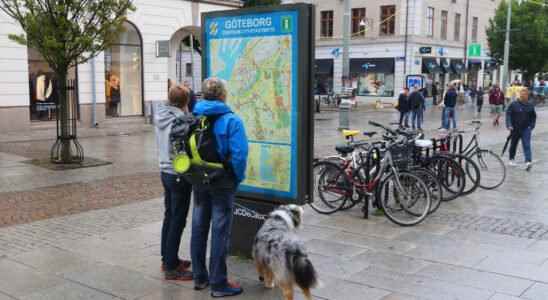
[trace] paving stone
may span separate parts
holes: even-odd
[[[49,273],[53,274],[80,267],[87,266],[94,263],[93,261],[87,260],[73,252],[68,251],[52,247],[47,247],[24,253],[13,257],[12,260],[36,269],[43,273]]]
[[[5,294],[0,291],[0,300],[15,300],[17,299],[10,296]]]
[[[336,256],[332,257],[325,256],[317,254],[310,254],[309,257],[319,275],[321,281],[323,282],[327,281],[331,278],[344,279],[349,279],[355,274],[370,266],[368,262],[362,260],[351,258],[350,259]]]
[[[314,239],[306,242],[306,246],[309,252],[323,255],[327,256],[338,257],[346,257],[348,258],[356,256],[367,251],[366,248],[351,246],[332,241]]]
[[[548,266],[544,265],[521,263],[516,263],[512,261],[502,260],[499,258],[487,258],[473,268],[480,270],[495,273],[511,276],[518,277],[530,280],[539,281],[543,282],[548,283]]]
[[[525,298],[520,298],[508,295],[502,294],[496,293],[498,294],[493,295],[489,300],[522,300]]]
[[[416,247],[416,244],[408,242],[403,242],[401,241],[384,239],[377,237],[368,236],[360,234],[349,233],[345,232],[340,232],[325,238],[328,240],[334,240],[340,243],[362,247],[366,247],[373,250],[378,251],[384,251],[398,253],[402,253],[410,250]]]
[[[359,284],[339,279],[335,279],[325,283],[325,286],[319,289],[313,291],[313,294],[321,297],[327,299],[361,300],[379,300],[390,294],[389,291],[373,288]]]
[[[31,268],[7,259],[0,259],[0,291],[8,295],[16,297],[21,297],[41,290],[59,285],[63,283],[62,279],[42,274]]]
[[[394,271],[406,274],[412,274],[416,273],[420,270],[431,265],[431,263],[423,260],[411,257],[388,253],[376,252],[371,251],[359,255],[351,260],[362,262],[379,269],[388,270]]]
[[[419,298],[407,294],[397,293],[392,293],[380,299],[383,300],[419,300]]]
[[[532,287],[525,292],[521,297],[525,299],[532,300],[543,300],[548,299],[548,284],[539,283],[535,283]]]
[[[505,276],[493,273],[477,271],[471,269],[447,265],[438,264],[434,264],[424,268],[416,273],[418,275],[424,276],[435,279],[462,285],[470,286],[516,296],[520,295],[534,283],[531,281],[509,276]]]
[[[49,288],[21,297],[20,300],[89,300],[114,300],[119,298],[101,292],[75,283],[68,282],[66,283]]]

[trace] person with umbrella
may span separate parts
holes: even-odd
[[[529,94],[527,89],[522,89],[519,94],[519,99],[511,103],[506,112],[506,127],[511,132],[510,139],[509,160],[510,158],[509,166],[516,166],[515,159],[517,147],[520,140],[522,144],[525,158],[526,168],[527,172],[531,169],[532,165],[531,135],[536,125],[536,113],[534,105],[529,102]]]

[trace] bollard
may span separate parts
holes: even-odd
[[[339,106],[339,130],[348,129],[350,128],[350,124],[349,115],[352,103],[349,99],[342,99],[342,100]]]

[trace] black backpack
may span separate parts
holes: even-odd
[[[218,153],[218,147],[216,138],[214,132],[214,124],[223,114],[218,115],[204,116],[197,118],[186,135],[175,139],[175,145],[176,153],[185,153],[190,159],[190,169],[181,174],[186,181],[194,185],[208,185],[213,184],[226,177],[230,174],[229,156],[225,161],[221,159]]]

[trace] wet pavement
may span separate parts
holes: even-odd
[[[1,134],[0,141],[0,300],[13,299],[209,299],[208,292],[194,292],[190,283],[163,282],[160,270],[159,239],[162,206],[153,134],[148,126],[133,130],[111,130],[112,134],[91,134],[81,140],[88,154],[97,159],[111,161],[113,165],[65,171],[53,171],[30,165],[23,162],[45,154],[52,141],[16,138]],[[407,228],[395,226],[384,217],[361,218],[359,208],[329,216],[319,215],[307,208],[300,235],[305,240],[312,260],[321,275],[322,287],[312,291],[316,299],[483,299],[500,300],[523,299],[548,299],[548,188],[543,184],[548,177],[548,123],[543,122],[548,116],[548,111],[541,110],[534,135],[533,150],[536,162],[532,171],[528,173],[518,168],[509,169],[506,183],[495,191],[481,191],[442,205],[439,211],[418,226]],[[281,299],[281,292],[262,288],[250,262],[236,258],[230,258],[231,275],[243,284],[246,293],[234,299]],[[316,157],[332,153],[333,146],[342,140],[337,132],[338,120],[336,112],[324,112],[316,116],[315,147]],[[391,108],[380,111],[351,113],[352,128],[372,129],[366,121],[373,120],[387,124],[397,119],[397,115]],[[482,144],[500,153],[507,131],[503,128],[493,128],[489,123],[489,114],[484,112],[485,125],[482,129]],[[425,116],[428,136],[440,123],[440,110],[433,107]],[[470,106],[458,113],[459,127],[465,128],[466,121],[475,117]],[[181,256],[188,257],[189,234],[185,230]],[[130,133],[115,136],[116,132]]]

